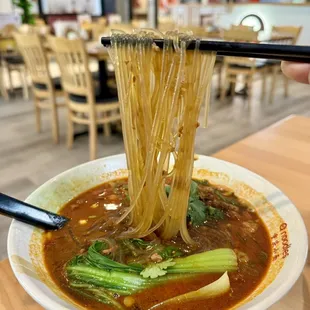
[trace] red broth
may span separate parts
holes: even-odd
[[[239,271],[229,273],[231,288],[229,292],[222,296],[201,301],[195,301],[158,308],[158,309],[185,310],[208,309],[228,309],[237,304],[248,296],[258,285],[262,280],[269,266],[271,257],[271,244],[268,232],[262,221],[253,209],[239,200],[234,194],[204,182],[199,182],[199,189],[200,199],[210,206],[221,209],[225,215],[224,219],[216,221],[210,221],[199,227],[192,227],[189,223],[189,233],[198,245],[194,248],[185,244],[179,236],[169,241],[158,241],[164,244],[174,245],[187,252],[188,255],[218,248],[228,247],[234,249],[238,257]],[[51,276],[60,289],[82,306],[88,309],[114,309],[109,306],[85,297],[78,292],[70,288],[66,277],[65,266],[75,255],[84,253],[93,241],[111,237],[116,238],[118,234],[128,228],[124,222],[116,226],[115,222],[124,211],[125,207],[129,204],[127,196],[127,178],[111,182],[104,183],[81,194],[66,204],[59,213],[71,219],[69,224],[59,231],[47,232],[45,236],[44,251],[45,263]],[[133,295],[134,304],[126,309],[139,310],[148,309],[155,304],[175,296],[198,289],[218,279],[222,274],[203,274],[191,278],[154,287]],[[152,234],[148,239],[157,239],[156,235]],[[124,298],[122,296],[117,298],[122,304]]]

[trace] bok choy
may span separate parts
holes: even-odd
[[[153,306],[148,310],[151,310],[156,309],[162,306],[165,306],[173,304],[186,302],[196,300],[200,300],[214,297],[227,293],[230,289],[230,283],[229,278],[227,272],[225,272],[219,279],[195,291],[193,291],[180,295],[177,296],[164,301]]]
[[[110,254],[106,254],[105,250],[109,247],[107,243],[99,241],[95,241],[89,248],[86,254],[78,255],[67,264],[66,268],[67,278],[72,289],[77,289],[86,296],[91,297],[99,301],[110,305],[117,309],[121,309],[121,306],[113,295],[120,296],[124,296],[137,293],[145,289],[166,283],[173,280],[183,279],[187,277],[191,277],[196,273],[204,273],[234,271],[238,268],[236,255],[232,249],[219,249],[205,252],[184,257],[170,258],[158,263],[153,262],[144,264],[128,264],[115,261],[112,259]]]

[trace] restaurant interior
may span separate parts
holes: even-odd
[[[194,1],[173,0],[0,0],[0,6],[0,173],[0,192],[22,200],[46,181],[71,168],[89,161],[125,152],[115,70],[107,48],[101,44],[101,37],[108,37],[114,29],[129,33],[136,29],[153,28],[163,33],[174,30],[188,33],[205,40],[255,43],[259,44],[310,45],[310,3],[303,0],[201,0]],[[201,108],[195,142],[195,154],[215,156],[251,169],[279,186],[290,196],[308,196],[306,186],[310,180],[310,122],[309,85],[292,80],[282,73],[280,60],[272,59],[225,56],[217,56],[211,81],[211,99],[208,125],[203,127],[205,108]],[[309,287],[302,286],[304,281],[294,291],[303,296],[302,301],[295,299],[295,304],[288,299],[277,309],[310,309]],[[0,261],[7,258],[6,241],[11,218],[0,216]],[[251,142],[247,138],[293,119],[294,123],[290,131],[284,128],[279,134],[278,141],[271,133]],[[70,62],[87,74],[86,80],[78,80],[76,72],[68,70]],[[268,165],[268,154],[273,154],[274,165]],[[310,222],[309,209],[301,214]],[[292,192],[298,182],[300,190],[297,194]],[[23,309],[18,306],[5,307],[0,309]],[[309,257],[306,278],[309,286]],[[308,208],[310,204],[300,201],[301,205]],[[250,158],[256,156],[256,161],[250,162]],[[300,145],[306,145],[307,149],[300,149]],[[292,177],[292,183],[284,181]],[[247,144],[247,151],[241,148]]]

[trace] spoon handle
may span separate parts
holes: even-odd
[[[6,195],[0,192],[0,213],[31,225],[45,229],[50,230],[56,230],[61,228],[67,223],[69,219],[65,217],[56,214],[36,207],[29,204]]]

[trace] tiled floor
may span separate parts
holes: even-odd
[[[53,145],[51,137],[50,115],[47,110],[43,114],[43,130],[41,134],[36,133],[32,101],[24,101],[19,97],[6,102],[0,97],[0,126],[1,130],[0,139],[0,191],[18,198],[23,199],[44,182],[61,172],[88,160],[88,135],[77,138],[71,151],[67,150],[65,142],[66,130],[66,110],[60,111],[60,129],[61,137],[59,145]],[[291,114],[310,115],[310,86],[299,84],[292,82],[290,86],[290,94],[289,98],[283,98],[283,89],[281,85],[282,80],[279,76],[279,84],[277,90],[275,103],[271,105],[259,100],[260,88],[260,81],[255,82],[254,98],[250,105],[240,97],[236,97],[232,102],[228,100],[224,105],[214,99],[211,108],[209,125],[208,129],[198,128],[196,142],[196,153],[205,154],[211,154]],[[99,146],[98,153],[100,157],[120,153],[124,151],[121,135],[117,134],[109,138],[100,135],[98,141]],[[6,239],[10,220],[0,215],[0,260],[6,257]]]

